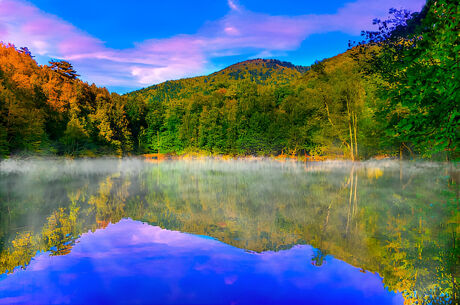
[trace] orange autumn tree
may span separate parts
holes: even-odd
[[[107,89],[88,84],[79,79],[77,73],[69,62],[52,60],[48,65],[39,66],[27,48],[17,49],[14,45],[0,43],[0,157],[13,153],[46,153],[76,155],[100,153],[110,153],[121,154],[131,151],[133,142],[129,125],[128,115],[125,109],[128,99],[117,94],[110,94]],[[112,135],[108,138],[101,135]]]

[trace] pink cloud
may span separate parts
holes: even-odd
[[[89,50],[94,53],[96,51],[100,51],[104,52],[104,49],[100,41],[94,38],[86,36],[82,36],[80,37],[72,37],[69,39],[62,40],[58,45],[58,49],[59,53],[64,54],[67,56],[71,56],[71,54],[83,54]]]
[[[209,22],[193,35],[179,35],[164,39],[151,39],[136,43],[134,47],[125,49],[114,49],[106,47],[103,42],[56,16],[44,12],[27,2],[20,0],[0,0],[0,30],[1,40],[21,46],[28,46],[32,52],[46,57],[70,60],[84,78],[105,86],[115,86],[138,87],[173,79],[212,72],[211,58],[230,55],[279,54],[298,48],[304,39],[312,34],[339,31],[355,35],[359,34],[361,30],[370,28],[372,19],[376,17],[385,17],[391,7],[403,7],[415,11],[420,10],[425,0],[410,0],[403,2],[396,0],[387,0],[384,4],[378,0],[359,0],[348,3],[334,14],[323,15],[275,16],[250,11],[235,0],[228,0],[229,13],[221,19]]]
[[[204,32],[208,39],[211,43],[210,47],[218,49],[239,48],[251,48],[275,50],[284,50],[293,49],[298,46],[301,42],[308,34],[308,23],[304,20],[294,17],[272,16],[264,14],[259,14],[241,9],[237,12],[232,12],[219,21],[217,21],[217,33],[214,33],[214,38],[211,33]],[[228,31],[229,28],[233,31]]]
[[[6,34],[2,35],[2,40],[14,43],[20,46],[28,46],[35,52],[41,55],[52,57],[64,58],[73,52],[79,52],[83,49],[95,50],[103,48],[103,43],[97,39],[78,29],[69,23],[53,15],[41,11],[27,2],[14,0],[0,0],[0,25],[4,27]],[[74,48],[71,50],[65,46],[74,43]]]
[[[326,19],[330,24],[330,28],[352,34],[359,34],[361,30],[372,28],[371,21],[375,18],[385,18],[388,14],[388,10],[391,8],[395,8],[399,9],[403,8],[412,11],[420,11],[425,3],[425,0],[408,0],[404,1],[398,0],[387,0],[383,3],[377,0],[359,0],[357,1],[348,3],[343,7],[338,10],[337,14],[333,15],[329,15]],[[327,25],[324,26],[328,29]]]
[[[228,0],[228,6],[229,6],[231,10],[238,11],[240,10],[240,8],[237,1],[233,0]]]

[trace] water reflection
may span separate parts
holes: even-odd
[[[288,250],[258,254],[230,246],[212,239],[151,226],[126,219],[115,224],[110,224],[106,229],[83,235],[70,254],[65,256],[49,257],[41,254],[33,260],[26,271],[17,272],[5,279],[0,287],[0,295],[10,296],[0,302],[35,303],[37,299],[44,304],[72,302],[78,304],[103,303],[121,304],[125,303],[258,304],[304,304],[307,299],[312,304],[393,304],[402,301],[402,296],[389,293],[383,288],[380,277],[370,273],[361,273],[356,268],[329,256],[323,268],[317,268],[307,262],[313,254],[312,246],[297,246]]]
[[[127,217],[167,229],[213,237],[238,248],[264,254],[260,256],[220,244],[216,251],[237,251],[241,254],[219,263],[236,268],[241,265],[253,267],[257,259],[273,257],[292,272],[302,271],[299,278],[310,278],[317,269],[331,268],[338,273],[341,266],[329,262],[342,260],[353,266],[354,274],[378,278],[369,272],[363,273],[356,270],[376,272],[383,277],[383,285],[390,291],[403,293],[407,303],[421,301],[424,296],[449,295],[442,299],[454,302],[457,287],[459,211],[457,171],[453,164],[443,165],[428,163],[367,162],[362,164],[340,163],[280,163],[272,161],[180,161],[151,164],[135,159],[124,160],[72,161],[7,161],[0,164],[0,251],[0,272],[10,272],[0,284],[0,290],[7,283],[15,283],[15,277],[29,278],[27,271],[10,273],[16,269],[27,266],[38,251],[49,251],[60,258],[72,257],[84,240],[89,242],[90,238],[82,237],[82,242],[74,245],[79,235],[90,230],[96,235],[110,230],[95,230],[109,226]],[[324,299],[340,295],[341,284],[329,281]],[[110,259],[101,259],[91,265],[103,274],[112,269]],[[365,287],[365,291],[375,291],[365,285],[371,280],[365,277],[350,291]],[[274,286],[267,283],[270,300],[277,300]],[[96,254],[104,246],[93,243],[90,253]],[[288,292],[293,298],[302,296],[302,289],[296,294]],[[291,258],[296,252],[303,261]],[[291,248],[296,245],[312,245],[315,249],[307,246]],[[12,296],[3,290],[0,296]],[[175,247],[161,250],[170,253]],[[187,282],[192,293],[194,284]],[[165,237],[174,238],[175,234],[169,233]],[[200,243],[193,235],[193,243]],[[151,241],[143,235],[146,243]],[[315,286],[320,295],[322,290]]]

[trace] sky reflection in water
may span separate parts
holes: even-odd
[[[403,304],[429,303],[428,295],[454,305],[457,286],[459,254],[459,170],[456,164],[387,161],[306,163],[269,160],[188,160],[148,163],[139,158],[107,159],[8,160],[0,162],[0,303],[150,303],[343,304]]]
[[[276,252],[254,253],[230,246],[216,240],[196,235],[167,230],[129,219],[124,219],[117,223],[109,225],[106,229],[83,234],[69,254],[62,256],[50,256],[46,252],[34,258],[28,268],[9,275],[0,281],[0,303],[54,303],[102,304],[117,303],[200,303],[213,304],[217,303],[234,304],[292,304],[296,303],[323,304],[403,304],[403,296],[388,291],[383,287],[382,280],[378,275],[363,271],[331,256],[327,256],[321,268],[310,263],[316,249],[306,245]]]

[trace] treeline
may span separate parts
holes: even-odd
[[[92,155],[96,153],[121,153],[134,150],[135,145],[129,123],[134,120],[129,114],[127,98],[79,80],[78,76],[69,63],[64,61],[54,61],[47,65],[39,66],[27,48],[16,49],[14,45],[0,43],[0,155],[23,153],[44,154],[67,154],[72,155],[81,154]]]
[[[460,11],[459,2],[454,0],[428,0],[421,12],[412,13],[406,10],[390,9],[390,17],[386,20],[373,20],[378,27],[378,31],[363,32],[364,40],[355,47],[356,54],[355,58],[359,65],[362,73],[376,84],[378,98],[384,101],[379,111],[383,128],[387,137],[400,151],[419,152],[426,156],[443,155],[448,158],[456,159],[460,157],[459,149],[460,137],[460,35]]]
[[[388,20],[376,20],[378,31],[363,33],[364,42],[353,45],[349,51],[333,58],[319,62],[308,69],[301,69],[279,62],[259,60],[240,63],[209,76],[164,83],[130,94],[147,100],[148,106],[147,126],[142,141],[149,151],[170,152],[201,150],[216,153],[245,154],[279,154],[340,155],[353,159],[381,155],[395,155],[401,158],[430,157],[446,159],[459,159],[460,109],[459,25],[458,1],[447,0],[435,1],[430,0],[419,14],[391,8]]]
[[[214,153],[237,154],[278,154],[339,155],[352,159],[381,155],[396,155],[400,157],[428,157],[451,159],[459,159],[460,112],[459,11],[458,1],[448,0],[433,1],[429,0],[420,13],[391,9],[388,20],[375,20],[379,31],[363,32],[364,42],[352,45],[348,52],[315,64],[308,69],[270,60],[257,60],[240,63],[206,77],[168,82],[129,94],[145,100],[147,107],[146,125],[139,140],[148,151],[169,152],[181,152],[191,150],[202,150]]]
[[[163,87],[157,86],[134,93],[129,96],[147,99],[146,127],[140,133],[140,142],[149,151],[167,153],[193,151],[199,150],[218,154],[251,155],[272,155],[283,154],[306,155],[341,154],[354,159],[358,155],[365,157],[383,152],[384,146],[378,143],[378,127],[375,123],[373,110],[375,99],[371,90],[366,89],[371,85],[360,76],[357,65],[347,53],[334,58],[315,64],[309,72],[302,74],[298,72],[290,77],[290,82],[284,81],[287,73],[293,73],[291,68],[276,66],[276,74],[272,70],[269,82],[260,82],[245,78],[232,79],[233,69],[217,74],[221,78],[225,76],[225,81],[197,77],[193,86],[183,86],[182,81],[168,83],[178,98],[168,100],[155,98],[163,92]],[[269,61],[261,61],[255,60],[239,68],[243,71],[259,71],[257,75],[267,75]]]
[[[79,155],[145,153],[154,152],[179,154],[187,152],[240,155],[333,155],[353,159],[361,159],[379,155],[396,155],[400,157],[416,157],[459,158],[459,87],[458,6],[454,0],[429,1],[421,13],[392,10],[390,19],[377,22],[380,31],[364,33],[365,40],[341,55],[319,62],[307,68],[276,60],[252,60],[236,64],[210,75],[167,82],[121,96],[81,81],[69,63],[62,61],[39,67],[27,49],[17,49],[11,45],[0,45],[0,153],[4,155],[21,152]]]
[[[39,66],[27,49],[17,49],[12,45],[0,45],[0,94],[1,98],[0,143],[2,155],[20,153],[82,155],[140,153],[146,152],[179,153],[191,151],[239,155],[302,154],[345,154],[350,156],[375,154],[380,148],[366,140],[372,132],[377,132],[375,128],[362,128],[374,120],[368,106],[370,100],[365,90],[366,82],[359,76],[356,63],[346,54],[313,66],[312,71],[301,74],[308,69],[273,60],[255,60],[241,63],[209,76],[164,83],[156,87],[154,94],[148,89],[122,96],[83,82],[78,77],[70,64],[64,61],[52,62],[48,65]],[[363,148],[358,153],[358,144]]]

